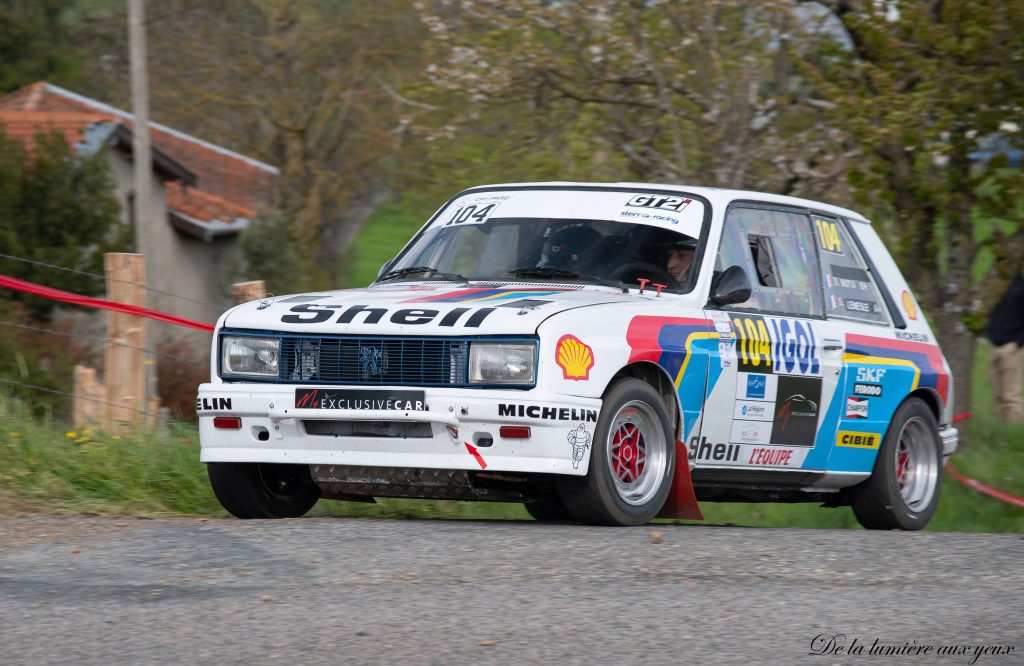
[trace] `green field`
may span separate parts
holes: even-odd
[[[160,434],[145,436],[115,436],[84,430],[71,430],[60,423],[33,418],[24,405],[14,399],[0,397],[0,515],[29,512],[226,516],[211,492],[203,465],[198,462],[199,450],[196,428],[177,425]],[[955,467],[966,475],[1010,493],[1024,496],[1024,426],[1008,426],[999,422],[991,410],[983,407],[971,419],[971,443],[954,458]],[[940,507],[927,529],[945,531],[1024,532],[1024,510],[989,498],[945,476]],[[321,501],[311,515],[354,516],[394,516],[441,519],[529,519],[521,505],[419,500],[384,499],[375,504]],[[703,507],[707,523],[753,526],[857,528],[849,508],[827,509],[813,505],[705,503]],[[975,381],[977,405],[991,405],[991,397],[985,377],[984,349],[980,349]]]

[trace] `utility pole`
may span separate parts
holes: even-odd
[[[130,72],[133,113],[135,120],[133,131],[135,252],[144,256],[152,249],[150,241],[152,172],[152,165],[149,126],[149,106],[146,38],[143,0],[128,0],[129,10]]]
[[[151,271],[147,269],[147,253],[156,251],[151,232],[153,222],[151,201],[152,185],[152,163],[150,139],[147,51],[145,25],[144,0],[128,0],[128,17],[132,106],[134,117],[133,136],[134,208],[135,251],[141,258],[140,273],[146,281]],[[148,406],[157,394],[156,377],[150,358],[142,367],[144,375],[144,395],[139,397],[142,404]],[[148,348],[152,340],[146,322],[140,319],[142,342]],[[146,292],[144,283],[141,287],[144,300]]]

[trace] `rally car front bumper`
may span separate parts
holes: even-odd
[[[296,390],[311,387],[281,384],[227,383],[200,385],[197,401],[202,462],[248,462],[377,467],[533,472],[572,475],[586,475],[601,400],[529,391],[425,388],[423,409],[337,409],[328,401],[296,407]],[[368,395],[387,395],[388,387],[331,387],[323,390],[364,391]],[[389,390],[400,392],[408,387],[395,387]]]

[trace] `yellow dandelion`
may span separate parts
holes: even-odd
[[[77,433],[74,431],[70,431],[65,434],[66,438],[72,439],[76,437],[77,437]]]
[[[122,438],[118,435],[114,435],[110,438],[113,440],[119,440]]]
[[[21,433],[17,431],[13,431],[8,434],[12,437],[18,437],[22,434]]]
[[[82,434],[84,435],[88,435],[92,433],[91,429],[83,429]]]

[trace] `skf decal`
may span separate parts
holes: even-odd
[[[512,417],[551,420],[596,422],[598,414],[597,409],[587,409],[544,407],[537,405],[529,405],[505,403],[498,403],[498,417]]]
[[[569,432],[567,439],[572,448],[572,459],[574,469],[578,469],[580,463],[583,459],[590,445],[591,437],[590,433],[585,430],[585,424],[581,422],[577,428]]]
[[[555,359],[557,364],[562,370],[564,379],[577,381],[589,379],[589,373],[595,362],[592,348],[573,335],[567,334],[559,338],[555,351]]]
[[[918,317],[918,310],[913,297],[908,290],[904,290],[902,293],[902,303],[907,316],[912,320],[916,320]]]
[[[387,308],[374,308],[363,305],[353,305],[349,307],[342,305],[316,305],[309,304],[295,306],[289,309],[293,314],[287,314],[281,317],[282,323],[297,324],[316,324],[326,322],[340,311],[335,323],[343,324],[358,323],[376,325],[390,312]],[[459,326],[469,328],[477,328],[496,308],[455,308],[443,315],[436,325],[443,327]],[[390,313],[389,322],[402,325],[423,325],[433,323],[442,312],[434,309],[400,309]],[[467,313],[471,313],[466,319],[462,317]],[[356,322],[357,317],[362,321]]]
[[[865,398],[847,397],[845,418],[850,419],[867,419],[869,416],[869,400]]]
[[[840,430],[837,435],[836,445],[841,447],[871,449],[878,449],[881,442],[881,435],[874,433],[868,433],[844,431]]]
[[[837,254],[842,254],[843,252],[840,235],[836,222],[820,218],[815,217],[814,222],[817,229],[820,249],[826,252]]]
[[[225,397],[197,397],[196,402],[196,412],[205,411],[228,410],[232,410],[232,399]]]

